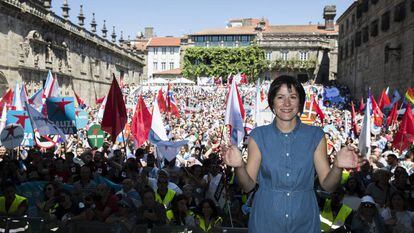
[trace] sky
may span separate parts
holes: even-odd
[[[71,9],[69,13],[72,22],[78,23],[77,17],[79,13],[80,5],[83,5],[83,11],[86,18],[85,23],[85,28],[90,29],[90,23],[92,19],[92,13],[95,13],[97,24],[100,35],[104,19],[106,22],[106,26],[109,31],[108,35],[112,33],[112,28],[114,25],[119,39],[120,31],[123,31],[124,39],[128,39],[128,34],[133,39],[148,26],[154,27],[154,32],[156,36],[181,36],[210,28],[218,28],[225,27],[229,19],[236,18],[268,18],[271,25],[298,25],[323,23],[323,8],[327,5],[336,5],[337,11],[336,19],[352,4],[353,0],[241,0],[126,0],[67,0]],[[56,14],[61,16],[62,12],[61,7],[65,0],[52,0],[52,4],[53,10]]]

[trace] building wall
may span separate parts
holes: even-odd
[[[180,68],[180,47],[178,46],[172,46],[156,47],[150,46],[148,47],[147,66],[148,67],[147,72],[148,78],[152,78],[154,73],[166,70],[171,70],[170,63],[174,63],[174,67],[172,69]],[[162,69],[162,63],[165,62],[165,69]],[[166,49],[165,54],[162,53],[164,47]],[[156,62],[158,67],[154,67],[154,62]],[[171,50],[173,51],[171,54]]]
[[[96,97],[101,97],[107,93],[112,79],[112,72],[118,77],[123,74],[126,82],[136,82],[142,78],[143,59],[130,52],[56,15],[52,12],[48,12],[44,9],[34,5],[29,1],[23,2],[16,0],[0,0],[0,48],[0,84],[1,92],[17,83],[26,83],[29,95],[42,86],[49,70],[56,74],[61,90],[61,95],[73,95],[73,89],[89,103],[93,103]]]
[[[381,91],[389,85],[391,91],[398,89],[401,95],[409,87],[414,85],[414,1],[388,0],[390,1],[365,1],[354,4],[342,15],[338,21],[340,27],[339,46],[338,81],[348,85],[356,98],[366,97],[369,86],[373,94],[377,97]],[[381,28],[386,17],[382,16],[388,11],[390,15],[389,28]],[[397,17],[402,15],[399,6],[404,6],[405,12],[405,19]],[[375,23],[377,19],[378,27],[377,35],[374,34]]]

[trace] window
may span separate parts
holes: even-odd
[[[156,47],[152,48],[154,49],[154,54],[158,54],[158,48]]]
[[[161,70],[165,70],[166,68],[166,62],[161,62]]]
[[[345,43],[345,49],[344,54],[344,58],[347,58],[348,56],[349,45],[348,44],[348,39]]]
[[[390,13],[389,11],[385,13],[381,16],[381,30],[385,32],[386,31],[390,28]]]
[[[249,41],[248,38],[250,37],[246,36],[242,36],[241,39],[242,42],[248,42]]]
[[[340,26],[339,33],[341,36],[341,38],[344,34],[343,35],[344,31],[344,26],[342,23]]]
[[[350,54],[351,57],[354,53],[355,41],[354,39],[353,39],[351,39]]]
[[[169,64],[169,68],[170,70],[174,69],[174,62],[170,62]]]
[[[362,31],[362,41],[364,42],[368,42],[369,38],[369,30],[368,26],[367,26],[363,28]]]
[[[288,51],[283,51],[282,50],[281,55],[282,60],[284,60],[284,61],[288,60]]]
[[[272,58],[272,51],[266,51],[266,59],[270,61]]]
[[[153,70],[156,71],[158,70],[158,62],[153,62]]]
[[[308,60],[308,52],[300,52],[300,60],[305,61],[303,60]]]
[[[404,20],[406,16],[406,10],[405,1],[403,1],[395,6],[394,11],[394,21],[396,22],[400,22]]]
[[[174,54],[174,52],[175,48],[171,47],[170,48],[170,54]]]
[[[345,30],[348,31],[349,29],[349,19],[346,19],[345,26]]]
[[[219,37],[217,36],[212,36],[212,42],[218,42],[219,41]]]
[[[355,40],[355,46],[358,47],[360,46],[362,42],[361,43],[362,37],[361,31],[360,31],[356,33]]]
[[[166,49],[166,47],[162,47],[162,54],[166,54],[167,47]]]
[[[376,20],[374,20],[371,24],[370,29],[371,27],[371,37],[376,37],[378,34],[379,30],[378,26],[379,28],[379,23],[378,19]]]
[[[367,12],[369,9],[369,0],[363,0],[362,3],[362,12]]]

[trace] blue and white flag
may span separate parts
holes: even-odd
[[[53,97],[46,99],[47,111],[48,118],[53,122],[66,134],[76,134],[77,130],[76,125],[76,118],[74,102],[74,97]]]
[[[66,141],[66,138],[64,134],[60,128],[58,127],[51,121],[45,116],[39,112],[34,108],[27,103],[26,104],[26,108],[32,125],[33,129],[38,131],[40,135],[44,136],[47,135],[60,135],[62,140]]]
[[[155,98],[153,105],[152,120],[151,129],[149,135],[149,141],[154,144],[155,144],[160,141],[169,141],[164,124],[163,123],[161,114],[159,109],[158,102]]]
[[[33,146],[34,144],[34,140],[33,129],[28,115],[26,111],[9,110],[7,113],[7,118],[6,125],[11,124],[13,123],[21,125],[24,130],[24,139],[22,142],[22,146]]]

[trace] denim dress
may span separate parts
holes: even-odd
[[[320,222],[318,205],[313,187],[315,175],[314,158],[314,153],[324,134],[321,128],[304,124],[297,117],[297,123],[294,129],[288,133],[281,132],[276,126],[276,120],[271,124],[255,128],[250,134],[258,146],[261,154],[261,163],[257,179],[259,184],[259,189],[255,195],[252,210],[249,221],[249,233],[268,233],[272,232],[283,233],[320,233]]]

